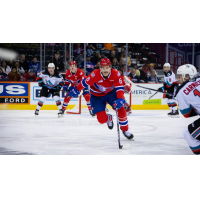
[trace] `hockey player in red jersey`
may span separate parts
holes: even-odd
[[[111,61],[107,58],[103,58],[100,62],[100,69],[95,70],[88,76],[79,83],[77,87],[73,88],[68,95],[69,97],[73,97],[79,94],[81,90],[89,86],[90,86],[91,99],[90,100],[93,114],[96,114],[98,122],[102,124],[107,123],[109,129],[113,129],[113,119],[112,115],[106,113],[105,109],[106,107],[106,103],[110,104],[113,108],[118,110],[118,114],[119,122],[121,129],[125,137],[129,139],[133,139],[133,134],[129,133],[128,121],[126,111],[124,107],[125,102],[124,97],[124,88],[121,75],[117,70],[111,68]]]
[[[77,68],[77,63],[74,61],[69,62],[70,68],[71,69],[67,70],[65,77],[65,83],[63,87],[63,92],[67,92],[67,93],[64,100],[62,108],[63,112],[63,115],[72,97],[67,97],[68,93],[75,87],[85,78],[85,74],[84,73],[81,69]],[[91,110],[90,98],[90,94],[88,88],[86,87],[83,91],[83,95],[87,103],[87,106],[89,111],[92,116],[94,116],[94,115]],[[70,83],[72,85],[69,87]]]

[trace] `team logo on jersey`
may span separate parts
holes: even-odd
[[[99,83],[103,82],[102,78],[98,83]]]
[[[118,72],[117,76],[118,76],[122,75]]]
[[[168,73],[167,76],[170,76],[170,73]]]
[[[71,77],[71,75],[67,76],[70,77]]]
[[[82,73],[81,71],[80,75],[84,74]]]
[[[94,71],[91,75],[92,78],[95,76]]]

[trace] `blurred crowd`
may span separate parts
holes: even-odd
[[[123,44],[122,45],[114,46],[110,43],[87,43],[86,48],[86,52],[84,52],[84,48],[83,44],[79,43],[75,43],[73,46],[73,55],[72,60],[76,60],[77,65],[80,69],[84,69],[84,65],[86,68],[86,75],[88,75],[94,70],[100,68],[100,60],[103,58],[109,58],[112,64],[112,68],[121,71],[123,75],[129,76],[131,80],[135,83],[158,83],[160,82],[155,69],[153,63],[148,64],[138,67],[136,63],[131,62],[131,58],[126,54],[126,50]],[[37,57],[33,56],[31,61],[27,62],[25,54],[21,54],[18,59],[14,61],[12,60],[9,61],[1,60],[0,73],[0,81],[36,81],[37,73],[41,71],[41,67],[40,62],[37,61]],[[64,74],[67,69],[69,68],[69,51],[66,52],[67,61],[65,64],[63,61],[63,56],[59,55],[61,54],[58,48],[54,53],[52,61],[55,64],[56,70]],[[84,54],[86,54],[86,63],[84,63]],[[126,61],[127,63],[127,70],[126,67]],[[66,67],[63,66],[66,64]]]

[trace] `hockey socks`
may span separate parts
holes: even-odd
[[[54,96],[53,99],[54,97],[54,101],[55,101],[58,108],[60,111],[62,108],[60,98],[59,96]]]
[[[70,102],[71,98],[72,97],[67,97],[67,96],[66,94],[63,104],[62,109],[65,110],[66,110],[67,107],[69,102]]]
[[[118,115],[119,123],[120,127],[123,132],[128,131],[128,121],[125,108],[123,107],[121,107],[118,111]]]
[[[39,111],[43,105],[46,100],[46,97],[41,97],[39,101],[38,102],[37,108],[35,108]]]
[[[83,95],[86,101],[89,112],[91,109],[90,98],[90,94],[86,93],[88,94],[85,94]]]

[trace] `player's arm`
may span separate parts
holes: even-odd
[[[84,90],[83,89],[88,87],[89,86],[93,85],[96,81],[96,79],[95,72],[92,72],[92,73],[81,81],[78,85],[78,86],[71,90],[69,94],[67,95],[73,97],[74,97],[80,94],[80,91]]]
[[[59,73],[59,77],[58,80],[59,78],[59,83],[56,87],[56,90],[58,91],[62,90],[61,89],[64,85],[64,80],[62,75],[60,74]]]
[[[42,74],[42,72],[38,73],[37,76],[36,81],[37,81],[39,86],[41,87],[44,86],[43,79],[41,79],[45,76]]]
[[[114,103],[113,106],[115,109],[119,109],[123,106],[124,106],[126,102],[124,96],[124,88],[122,79],[121,75],[120,77],[118,73],[117,75],[118,77],[116,79],[114,83],[114,85],[117,95],[117,99]]]
[[[180,96],[178,93],[178,97],[175,99],[178,101],[179,109],[182,115],[186,118],[192,117],[197,115],[197,114],[192,107],[192,106],[187,103],[184,98],[183,95],[180,94]]]

